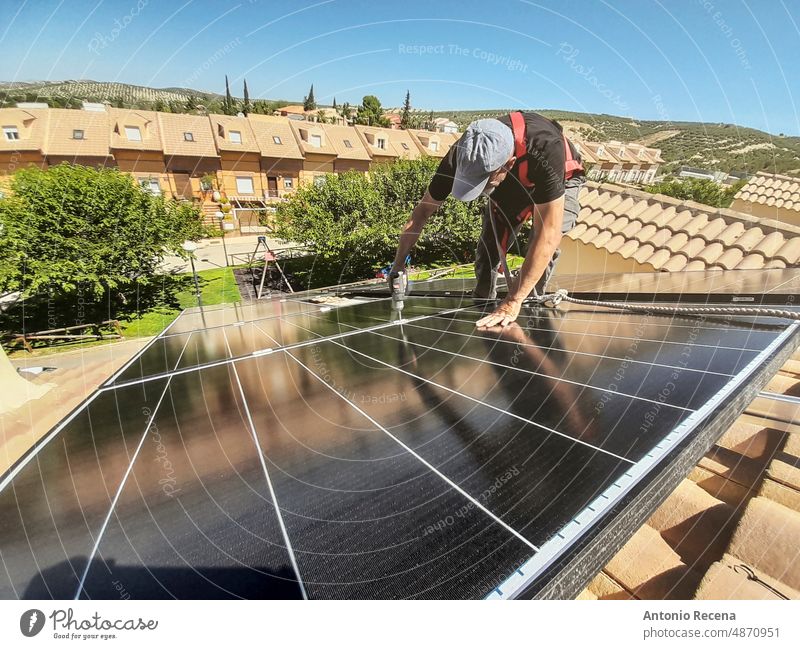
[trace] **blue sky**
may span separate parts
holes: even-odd
[[[241,94],[241,78],[247,79],[251,97],[301,99],[313,81],[318,102],[359,103],[363,94],[376,94],[385,106],[398,106],[409,88],[415,107],[437,110],[510,107],[547,108],[627,115],[642,119],[730,122],[788,135],[800,135],[800,66],[791,64],[800,41],[800,0],[649,0],[427,1],[332,0],[311,2],[172,0],[2,0],[6,19],[0,28],[3,56],[0,60],[0,80],[55,80],[81,78],[163,87],[180,86],[222,92],[227,72],[235,94]]]

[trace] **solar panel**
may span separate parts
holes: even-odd
[[[439,284],[436,297],[409,297],[399,323],[386,298],[333,309],[292,299],[247,307],[187,312],[48,435],[0,481],[0,598],[117,598],[120,586],[133,598],[488,598],[574,596],[633,532],[747,404],[800,341],[800,325],[772,319],[656,316],[572,305],[524,309],[516,327],[480,332],[473,325],[487,307],[481,301],[442,295],[449,284]]]

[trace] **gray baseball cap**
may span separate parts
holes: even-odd
[[[491,173],[507,162],[514,150],[514,138],[512,129],[496,119],[487,118],[472,122],[456,144],[456,168],[452,191],[454,198],[463,201],[470,201],[478,197],[484,189]]]

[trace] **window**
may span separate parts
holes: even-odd
[[[321,147],[322,145],[322,139],[321,135],[317,134],[311,134],[309,137],[309,143],[313,146],[317,148]]]
[[[184,132],[183,135],[184,141],[191,142],[195,141],[194,140],[193,133],[191,132]]]
[[[72,138],[76,140],[81,140],[85,139],[85,135],[84,130],[80,129],[73,129],[73,133]]]
[[[381,149],[386,149],[386,139],[384,138],[377,138],[376,142],[376,146]]]
[[[430,150],[437,152],[439,143],[435,141],[430,141],[429,146]]]
[[[242,142],[241,132],[237,131],[230,131],[229,134],[229,138],[232,143],[234,143],[241,144]]]
[[[343,142],[345,148],[353,148],[352,145],[352,144],[349,139],[344,139]]]
[[[404,150],[409,150],[409,147],[407,143],[406,142],[402,142],[401,144]]]
[[[157,179],[140,179],[139,182],[140,186],[151,193],[155,195],[161,195],[161,190],[160,185]]]
[[[3,131],[6,139],[10,141],[19,140],[19,132],[17,126],[4,126]]]
[[[254,186],[252,177],[236,177],[237,194],[254,194]]]
[[[278,145],[282,145],[282,141],[280,137],[280,136],[275,135],[274,134],[273,139],[274,144]]]
[[[290,177],[286,177],[283,179],[284,189],[292,189],[293,187],[293,179]]]
[[[129,141],[142,141],[141,133],[139,128],[135,126],[125,126],[124,128],[126,136]]]

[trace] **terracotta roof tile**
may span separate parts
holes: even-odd
[[[770,205],[774,205],[783,209],[788,209],[800,211],[800,203],[798,199],[800,195],[800,178],[759,172],[754,176],[737,193],[734,200]],[[779,204],[780,199],[785,202]]]
[[[613,185],[588,182],[582,191],[580,211],[575,232],[570,238],[666,271],[698,270],[712,267],[730,269],[765,268],[768,263],[777,267],[800,264],[800,227],[762,219],[728,209],[717,209],[697,203],[620,187]]]
[[[262,157],[284,159],[302,159],[303,155],[297,142],[287,118],[257,114],[250,114],[247,118],[251,128]]]
[[[19,134],[19,140],[9,140],[5,137],[0,137],[0,151],[42,151],[46,140],[48,127],[49,113],[48,109],[29,109],[8,108],[0,109],[2,117],[2,126],[16,126]]]
[[[204,115],[197,115],[162,113],[157,113],[164,153],[166,157],[177,156],[200,157],[218,157],[217,151],[209,119]],[[185,137],[192,137],[190,141]],[[188,133],[192,134],[190,136],[184,135]]]

